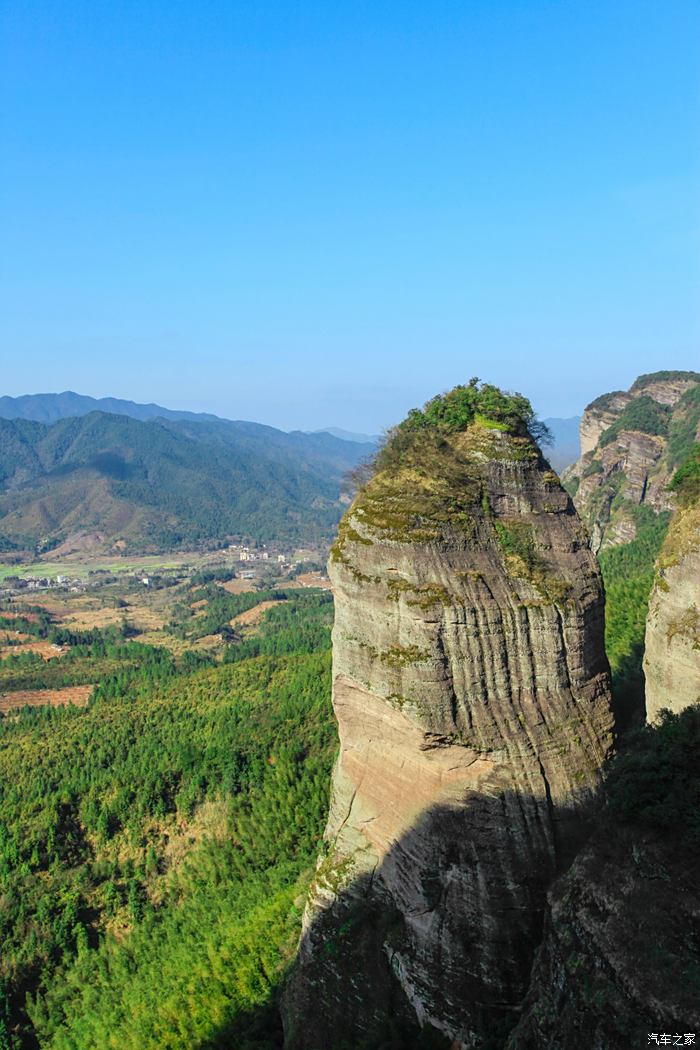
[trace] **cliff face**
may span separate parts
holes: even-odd
[[[680,505],[672,521],[657,564],[657,573],[649,604],[645,641],[644,670],[647,719],[652,721],[664,707],[678,712],[693,703],[700,702],[700,494],[697,481],[693,482],[693,462],[698,461],[697,475],[700,475],[700,454],[688,460],[685,475],[679,471],[681,480],[677,488]]]
[[[595,449],[601,436],[615,421],[626,405],[631,399],[631,395],[620,391],[604,395],[585,408],[581,419],[580,432],[581,455],[583,456]]]
[[[329,564],[336,600],[333,701],[341,735],[324,851],[309,898],[297,966],[287,988],[284,1011],[288,1048],[373,1046],[398,1033],[404,1047],[446,1038],[456,1047],[479,1047],[511,1027],[528,982],[533,951],[540,937],[545,891],[559,866],[567,862],[582,835],[584,813],[612,741],[608,670],[603,648],[603,600],[598,569],[573,505],[529,438],[477,421],[455,432],[421,430],[407,440],[359,494],[343,521]]]
[[[696,977],[700,960],[697,937],[700,908],[700,868],[681,839],[671,841],[653,832],[640,835],[636,829],[606,826],[583,850],[568,873],[552,890],[545,922],[543,942],[537,956],[524,1015],[507,1043],[507,1050],[578,1050],[590,1046],[602,1050],[625,1050],[648,1045],[647,1034],[698,1032],[700,1028],[700,988]]]
[[[700,425],[700,374],[689,372],[660,372],[638,378],[629,391],[602,395],[584,410],[581,425],[582,457],[564,473],[565,484],[589,530],[594,550],[629,542],[638,534],[640,508],[658,514],[672,509],[673,503],[668,491],[668,484]]]
[[[598,828],[572,866],[550,891],[542,944],[538,952],[523,1015],[507,1044],[507,1050],[578,1050],[582,1047],[613,1050],[649,1045],[649,1033],[682,1034],[700,1030],[700,771],[696,757],[700,748],[700,707],[691,707],[678,714],[666,714],[653,726],[646,726],[626,751],[617,757],[605,781],[606,804],[599,816]]]

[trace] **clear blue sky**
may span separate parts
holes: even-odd
[[[476,375],[527,394],[543,415],[570,415],[603,390],[626,386],[640,371],[700,365],[700,3],[696,0],[415,0],[333,2],[132,0],[111,3],[2,0],[0,7],[1,394],[69,389],[210,411],[291,428],[331,425],[374,432],[435,392]]]

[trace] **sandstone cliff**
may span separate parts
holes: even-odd
[[[581,423],[581,458],[563,474],[566,487],[572,494],[577,508],[589,529],[594,550],[629,542],[636,537],[645,512],[655,514],[672,510],[673,501],[668,491],[670,478],[687,453],[700,424],[700,374],[691,372],[659,372],[639,377],[628,392],[615,392],[600,396],[584,410]]]
[[[675,477],[672,488],[677,495],[679,507],[672,521],[657,564],[657,574],[650,599],[645,641],[644,670],[647,719],[652,721],[664,707],[678,712],[690,704],[700,701],[700,447],[696,446],[695,452]]]
[[[284,998],[286,1045],[291,1048],[372,1047],[393,1036],[402,1046],[450,1043],[462,1048],[500,1045],[516,1019],[539,938],[546,887],[574,850],[584,830],[586,807],[598,785],[600,768],[612,744],[608,669],[603,647],[603,600],[599,571],[571,502],[528,434],[529,404],[473,383],[431,403],[396,430],[341,525],[329,566],[336,598],[333,701],[341,735],[324,850],[308,902],[299,957]]]

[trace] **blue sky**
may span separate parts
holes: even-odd
[[[335,425],[376,432],[434,393],[476,375],[527,394],[543,415],[570,415],[603,390],[627,386],[638,373],[666,367],[700,367],[700,3],[681,0],[476,0],[416,2],[161,2],[65,3],[4,0],[0,3],[0,165],[2,394],[69,389],[204,410],[290,428]]]

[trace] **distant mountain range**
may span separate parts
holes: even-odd
[[[82,549],[164,550],[228,536],[247,537],[261,541],[311,542],[329,539],[342,510],[341,493],[343,478],[352,467],[372,453],[373,446],[341,440],[329,434],[288,433],[249,422],[172,420],[160,416],[145,422],[128,416],[95,411],[48,424],[28,419],[0,419],[0,550],[33,553],[57,550],[60,554]]]
[[[185,412],[113,398],[97,399],[69,391],[0,398],[0,552],[21,551],[30,556],[52,550],[63,554],[82,549],[135,551],[160,550],[233,536],[264,541],[310,542],[330,539],[342,510],[341,491],[345,474],[372,454],[380,438],[331,427],[311,433],[282,431],[256,423],[225,420],[210,414]],[[558,471],[578,458],[578,419],[548,419],[555,445],[546,452]]]
[[[325,427],[312,433],[328,433],[342,440],[348,441],[356,443],[376,445],[380,439],[380,435],[370,435],[352,432],[336,427]]]
[[[84,416],[95,411],[126,416],[143,421],[160,418],[178,421],[207,422],[216,422],[221,418],[211,414],[172,410],[155,404],[139,404],[131,401],[113,398],[95,398],[70,391],[59,393],[30,394],[16,397],[0,396],[0,418],[9,419],[24,419],[47,423],[51,423],[64,419]]]
[[[568,466],[575,462],[580,457],[580,441],[579,432],[581,416],[564,418],[552,417],[542,420],[548,427],[552,435],[553,443],[549,448],[545,448],[544,452],[547,458],[556,471],[560,473]]]

